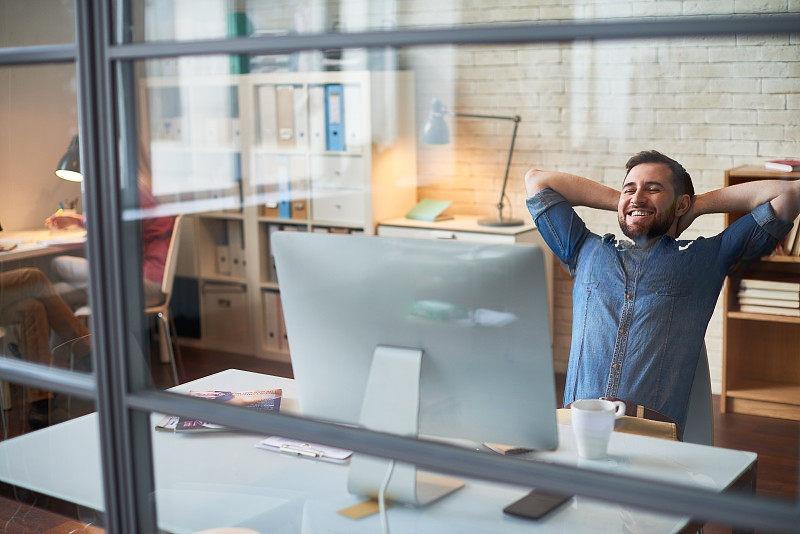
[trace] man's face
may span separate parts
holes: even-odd
[[[643,238],[650,239],[666,234],[670,229],[675,219],[676,203],[676,198],[670,169],[666,165],[659,163],[645,163],[637,165],[630,170],[624,182],[618,205],[618,220],[623,234],[636,242]]]

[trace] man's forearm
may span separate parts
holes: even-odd
[[[796,181],[774,180],[761,180],[726,187],[698,195],[695,202],[695,210],[698,215],[714,213],[745,212],[751,211],[763,203],[786,197],[795,197],[800,187],[800,183]],[[792,215],[787,212],[786,217]]]
[[[573,206],[583,206],[612,211],[616,211],[620,193],[612,188],[586,178],[566,173],[530,169],[525,175],[525,182],[527,194],[529,198],[545,188],[551,188],[563,196]]]

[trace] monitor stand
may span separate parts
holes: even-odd
[[[413,437],[418,436],[420,393],[420,374],[423,350],[383,346],[378,346],[375,350],[365,391],[360,420],[361,425],[371,430]],[[418,471],[414,465],[403,463],[395,463],[385,496],[387,500],[418,506],[426,505],[464,486],[464,482],[454,478]],[[348,487],[349,493],[376,498],[391,461],[380,458],[354,454],[349,468]]]

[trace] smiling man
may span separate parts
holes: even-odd
[[[732,186],[695,196],[690,174],[676,161],[653,150],[637,153],[627,163],[621,192],[596,182],[575,175],[531,169],[526,174],[527,205],[540,234],[574,279],[572,341],[564,397],[565,406],[577,399],[605,397],[621,399],[645,409],[652,418],[673,421],[681,429],[685,423],[687,403],[705,333],[726,275],[741,263],[769,254],[786,234],[800,211],[800,181],[765,180]],[[715,237],[690,240],[676,239],[700,214],[750,211]],[[584,206],[616,212],[621,230],[630,241],[617,239],[612,233],[600,236],[589,231],[572,206]]]

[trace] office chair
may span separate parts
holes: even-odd
[[[712,396],[707,351],[704,343],[701,351],[690,392],[687,408],[687,413],[682,436],[684,442],[713,446],[713,415]]]
[[[176,354],[180,358],[180,349],[177,344],[173,345],[174,322],[170,316],[169,305],[171,300],[178,257],[178,247],[182,225],[183,215],[177,215],[175,220],[165,261],[165,266],[161,284],[162,302],[156,305],[145,307],[144,314],[149,317],[154,315],[157,320],[161,361],[170,363],[175,386],[179,384],[179,380],[176,361]],[[75,316],[86,317],[91,314],[89,306],[84,306],[75,311]]]

